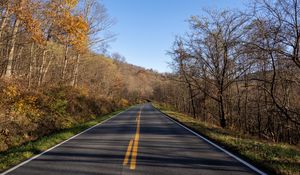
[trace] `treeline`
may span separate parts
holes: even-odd
[[[152,71],[148,71],[140,67],[129,65],[125,62],[125,58],[118,53],[114,53],[110,56],[94,53],[104,49],[108,42],[115,37],[110,31],[111,26],[114,24],[114,20],[108,14],[104,6],[96,0],[15,0],[12,1],[6,0],[0,2],[0,12],[1,16],[0,27],[0,75],[2,79],[11,80],[21,83],[24,88],[29,90],[33,90],[47,86],[66,86],[84,88],[91,94],[115,98],[125,98],[136,99],[140,96],[148,96],[151,90],[150,83],[144,82],[143,76],[148,76],[159,77],[158,73]]]
[[[150,97],[153,91],[153,87],[156,82],[162,82],[163,78],[159,74],[149,70],[95,54],[91,54],[88,56],[82,57],[79,69],[77,88],[55,81],[51,82],[51,76],[46,77],[50,79],[45,81],[41,87],[27,88],[27,81],[16,77],[11,79],[0,79],[0,152],[10,148],[52,133],[62,129],[70,128],[87,121],[92,120],[99,116],[127,107],[133,104],[141,103]],[[52,71],[56,72],[54,67]]]
[[[170,54],[173,58],[172,66],[176,75],[170,75],[172,83],[164,83],[156,87],[154,93],[154,99],[173,105],[178,110],[188,113],[201,120],[216,124],[222,127],[238,131],[276,142],[286,142],[292,144],[299,144],[300,138],[300,78],[300,0],[271,1],[265,0],[254,1],[248,12],[232,11],[209,11],[203,16],[194,16],[189,19],[190,30],[185,36],[177,36]]]

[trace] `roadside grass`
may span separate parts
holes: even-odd
[[[107,115],[96,117],[94,120],[80,124],[70,128],[61,130],[47,136],[45,136],[41,137],[34,141],[28,142],[20,146],[14,147],[6,151],[2,152],[0,152],[0,172],[1,172],[13,166],[18,164],[27,159],[44,151],[81,132],[88,128],[89,128],[119,113],[124,110],[120,110],[115,112],[114,112]]]
[[[224,129],[214,125],[208,124],[184,114],[172,111],[170,108],[158,104],[154,104],[155,107],[168,115],[177,121],[206,137],[218,144],[223,146],[230,151],[235,153],[244,159],[252,163],[269,174],[296,175],[300,175],[300,148],[295,146],[281,143],[276,143],[268,142],[264,140],[260,140],[256,138],[249,136],[242,135],[238,133]]]

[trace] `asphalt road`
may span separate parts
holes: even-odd
[[[89,130],[22,165],[10,170],[7,174],[37,175],[50,175],[83,174],[87,175],[106,174],[110,174],[114,175],[121,174],[138,174],[169,175],[183,174],[194,175],[215,175],[220,174],[224,175],[231,174],[242,175],[259,174],[230,156],[221,151],[172,121],[154,108],[149,104],[146,104],[134,107],[118,115],[104,123]]]

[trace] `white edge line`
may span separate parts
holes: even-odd
[[[261,175],[267,175],[266,173],[260,170],[254,166],[249,163],[245,161],[233,154],[221,147],[204,137],[202,136],[190,129],[178,122],[173,119],[163,112],[162,112],[159,110],[157,111],[161,112],[166,117],[170,120],[187,130],[193,134],[201,139],[202,139],[206,142],[217,148],[225,153],[235,159],[241,163],[245,165],[249,168],[257,173],[259,173]]]
[[[11,168],[7,170],[0,174],[0,175],[4,175],[22,166],[44,154],[52,150],[61,145],[78,136],[98,126],[118,116],[125,112],[126,112],[132,108],[136,106],[133,106],[129,108],[128,109],[117,114],[97,124],[73,136],[68,139],[63,141],[56,145],[48,149],[43,152],[36,155]]]

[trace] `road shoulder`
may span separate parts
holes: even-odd
[[[164,107],[157,104],[153,105],[160,111],[185,127],[194,132],[202,137],[207,138],[223,148],[230,151],[230,153],[234,153],[233,155],[246,161],[258,168],[269,174],[295,174],[299,173],[299,165],[297,162],[297,156],[300,155],[298,149],[290,145],[286,145],[270,143],[259,140],[254,139],[250,137],[245,136],[243,137],[222,129],[216,126],[211,126],[184,114],[171,111]],[[275,161],[272,159],[279,159],[276,157],[271,157],[275,155],[279,157],[283,155],[288,162],[281,162]]]

